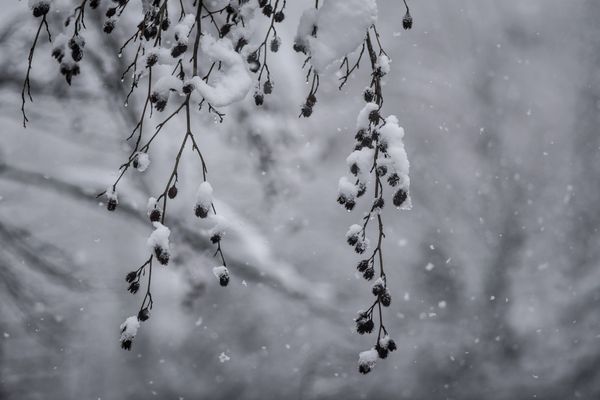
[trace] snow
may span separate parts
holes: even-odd
[[[379,68],[383,75],[387,75],[390,71],[390,67],[391,61],[387,55],[383,54],[381,55],[380,55],[376,64],[376,68]]]
[[[317,28],[317,37],[306,36],[306,27],[301,25],[302,31],[299,27],[299,34],[304,34],[304,40],[308,41],[311,57],[311,63],[317,72],[322,72],[331,64],[356,50],[364,40],[369,27],[377,21],[377,6],[375,0],[325,0],[322,6],[313,17]],[[305,24],[311,23],[311,15],[307,14]]]
[[[348,178],[344,176],[339,179],[338,188],[338,194],[346,199],[351,199],[355,198],[358,192],[356,185],[351,182]]]
[[[160,77],[153,86],[153,91],[159,94],[163,98],[167,99],[171,91],[175,91],[180,93],[182,90],[182,81],[176,77],[172,75],[165,75]]]
[[[309,47],[308,38],[313,34],[313,29],[316,25],[317,21],[317,16],[318,10],[314,8],[306,9],[301,16],[298,26],[296,36],[294,40],[295,43],[305,48]]]
[[[150,248],[152,252],[156,248],[160,248],[167,251],[169,250],[169,243],[170,229],[159,222],[153,222],[155,229],[147,240],[147,244]]]
[[[188,37],[192,29],[195,22],[195,14],[186,14],[182,21],[177,24],[174,28],[174,33],[175,41],[181,44],[188,45]]]
[[[212,271],[214,275],[218,278],[222,277],[222,276],[230,274],[228,273],[230,272],[226,269],[228,268],[221,265],[220,267],[214,267]]]
[[[354,224],[350,226],[346,234],[346,238],[348,238],[359,234],[362,230],[362,226],[361,226],[357,224]]]
[[[367,182],[370,175],[370,171],[374,154],[374,150],[366,147],[362,148],[363,149],[353,151],[346,159],[347,164],[350,168],[354,164],[358,165],[358,169],[357,178],[362,182]]]
[[[135,337],[140,326],[140,322],[136,316],[129,316],[120,326],[121,331],[122,331],[120,340],[123,341],[127,340],[131,340]]]
[[[213,106],[218,107],[226,106],[244,99],[252,86],[252,79],[247,70],[245,62],[239,53],[235,52],[230,38],[224,38],[217,40],[209,35],[204,35],[201,40],[202,49],[206,57],[213,61],[219,61],[222,63],[221,74],[217,74],[214,78],[214,82],[210,85],[198,76],[192,77],[189,82],[193,84],[195,90]]]
[[[206,209],[209,209],[212,204],[213,200],[213,189],[209,182],[206,181],[201,183],[197,191],[196,198],[196,204],[201,206]]]
[[[403,141],[404,133],[404,129],[398,125],[398,120],[396,116],[390,115],[385,119],[385,123],[379,130],[383,142],[387,143],[388,147],[387,152],[390,158],[389,165],[398,175],[400,179],[399,184],[399,188],[404,190],[409,193],[410,182],[409,171],[410,166]],[[412,206],[410,195],[400,208],[403,209],[410,209]]]
[[[389,335],[386,335],[379,339],[379,344],[382,348],[387,349],[390,339]]]
[[[110,186],[106,189],[106,196],[108,201],[113,200],[118,203],[118,197],[117,192],[112,188],[114,187]]]
[[[359,364],[362,365],[366,365],[372,368],[374,367],[376,362],[378,358],[378,352],[374,349],[369,349],[371,350],[364,351],[360,353],[359,354]]]
[[[148,167],[150,163],[149,155],[147,153],[143,152],[138,152],[135,157],[136,161],[137,161],[137,165],[136,169],[140,172],[144,172]]]
[[[362,129],[367,130],[370,124],[369,116],[371,112],[379,109],[379,107],[375,102],[366,103],[362,110],[359,113],[357,117],[356,127],[357,131]]]

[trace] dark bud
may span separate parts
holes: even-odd
[[[264,97],[263,94],[259,93],[255,93],[254,96],[254,100],[256,105],[259,106],[263,105],[264,101]]]
[[[275,38],[271,40],[270,45],[270,50],[273,52],[278,52],[280,45],[280,41],[276,38]]]
[[[386,175],[388,169],[387,166],[383,165],[381,165],[377,167],[376,172],[379,177],[382,177]]]
[[[361,318],[356,321],[356,328],[358,333],[360,334],[371,333],[374,327],[374,323],[373,323],[372,319],[367,319]]]
[[[367,246],[365,242],[363,241],[359,241],[355,246],[355,252],[359,254],[363,254],[367,248]]]
[[[244,46],[248,44],[248,40],[243,37],[241,37],[238,41],[235,47],[235,51],[239,53],[243,48]]]
[[[146,65],[147,67],[151,67],[155,65],[156,64],[158,60],[158,56],[157,55],[153,53],[148,56],[146,60]]]
[[[359,172],[360,170],[357,164],[355,163],[353,163],[350,167],[350,172],[354,175],[356,176]]]
[[[91,0],[89,4],[90,8],[95,9],[97,8],[100,2],[100,0]]]
[[[376,110],[372,110],[369,115],[369,119],[371,123],[376,124],[379,122],[380,116],[378,111]]]
[[[130,339],[125,340],[121,341],[121,347],[122,349],[130,351],[132,346],[132,340]]]
[[[263,90],[265,94],[271,94],[273,90],[273,85],[271,81],[270,80],[266,80],[263,86]]]
[[[73,38],[69,41],[68,45],[71,50],[71,55],[73,59],[75,62],[79,62],[83,58],[83,54],[81,46],[75,38]]]
[[[168,30],[170,26],[170,20],[167,18],[165,18],[161,23],[161,29],[164,31]]]
[[[250,63],[254,63],[258,62],[259,57],[257,52],[251,52],[253,53],[249,53],[247,57],[247,62]]]
[[[128,290],[130,292],[133,294],[137,293],[138,289],[139,291],[140,286],[139,282],[135,281],[129,285]]]
[[[171,187],[170,187],[167,194],[170,199],[174,199],[177,195],[178,191],[177,187],[174,185]]]
[[[344,203],[346,210],[350,211],[355,207],[356,203],[354,199],[346,199],[345,204]]]
[[[149,215],[150,221],[154,222],[158,222],[160,220],[161,216],[161,211],[157,209],[153,209]]]
[[[83,52],[80,50],[82,49],[78,47],[74,49],[73,49],[71,53],[71,55],[74,61],[77,62],[81,61],[81,60],[83,57]]]
[[[375,348],[378,353],[379,358],[383,359],[387,358],[388,354],[388,349],[384,348],[378,344],[375,347]]]
[[[408,11],[407,11],[403,18],[402,24],[403,22],[403,28],[406,30],[411,29],[413,25],[413,21],[412,17]]]
[[[165,109],[167,104],[167,100],[162,98],[160,98],[155,104],[156,110],[160,112],[164,111]]]
[[[381,196],[374,201],[373,206],[374,209],[383,209],[385,203],[383,198]]]
[[[362,273],[363,272],[369,267],[369,261],[367,260],[361,260],[357,266],[357,270]]]
[[[388,343],[387,344],[387,348],[389,351],[393,351],[397,350],[397,347],[395,341],[393,339],[389,339]]]
[[[394,173],[390,175],[387,180],[388,184],[393,187],[397,186],[400,180],[399,175],[396,173]]]
[[[182,87],[183,94],[191,94],[194,88],[194,85],[190,83],[186,84]]]
[[[223,37],[227,35],[230,32],[232,24],[224,24],[220,29],[220,36]]]
[[[138,316],[137,317],[139,321],[143,322],[148,320],[150,316],[150,312],[149,312],[148,308],[143,308],[138,312]]]
[[[109,199],[107,203],[107,209],[110,211],[114,211],[116,209],[117,205],[117,201],[114,199]]]
[[[372,148],[372,141],[373,141],[371,136],[366,136],[362,139],[364,140],[361,142],[362,147],[365,147]]]
[[[341,194],[340,194],[337,199],[337,202],[341,205],[345,204],[346,200],[347,200],[345,195]]]
[[[200,218],[205,218],[208,216],[208,212],[209,210],[201,205],[196,205],[195,210],[195,215]]]
[[[180,56],[187,51],[187,45],[182,43],[178,43],[172,48],[171,52],[171,56],[175,58],[179,57]]]
[[[264,7],[267,5],[268,1],[269,0],[259,0],[259,7],[263,8]]]
[[[278,23],[282,22],[284,20],[285,16],[283,12],[284,11],[279,11],[274,14],[274,21]]]
[[[50,8],[49,4],[47,3],[40,3],[39,5],[33,8],[33,16],[37,18],[43,16],[47,14]]]
[[[108,9],[107,9],[106,13],[106,17],[111,18],[109,17],[113,17],[116,13],[116,8],[110,8]]]
[[[154,250],[157,260],[163,265],[167,265],[169,261],[170,257],[169,253],[165,250],[160,247],[156,246]]]
[[[354,246],[358,243],[359,239],[359,238],[358,234],[354,234],[350,236],[348,236],[347,241],[347,242],[350,246]]]
[[[391,296],[389,292],[389,291],[386,290],[380,297],[379,299],[382,306],[389,307],[391,303]]]
[[[399,189],[395,194],[393,198],[393,203],[396,207],[400,207],[406,200],[408,196],[406,191],[402,189]]]
[[[273,8],[270,4],[266,4],[262,9],[263,14],[267,17],[271,17],[271,16],[273,12]]]
[[[230,279],[228,274],[222,274],[219,278],[219,282],[222,287],[224,287],[228,285]]]
[[[294,43],[293,48],[293,50],[299,53],[303,53],[306,54],[306,49],[304,45],[298,43]]]
[[[226,13],[230,15],[235,13],[235,10],[233,6],[230,5],[232,4],[228,4],[225,9]]]
[[[213,244],[216,244],[220,242],[222,237],[220,233],[215,233],[217,234],[212,235],[210,239]]]
[[[359,364],[359,372],[363,374],[366,374],[370,372],[371,371],[371,367],[369,365],[365,364]]]
[[[126,276],[126,280],[128,283],[132,283],[135,279],[136,280],[138,274],[137,271],[130,271]]]
[[[153,25],[146,26],[143,32],[143,34],[144,38],[148,41],[155,37],[158,33],[158,28],[155,26],[157,25],[151,24]]]
[[[111,20],[106,20],[103,27],[103,31],[108,34],[109,34],[113,31],[114,27],[114,22]]]
[[[56,59],[59,63],[62,62],[62,61],[64,57],[64,52],[63,48],[59,47],[57,47],[53,49],[52,53],[52,57]]]
[[[379,296],[385,293],[385,288],[382,282],[378,281],[372,288],[372,292],[374,296]]]
[[[365,184],[361,182],[358,185],[357,197],[360,197],[366,193],[367,188]]]
[[[308,104],[304,104],[301,109],[301,114],[302,116],[307,118],[311,116],[312,114],[312,106],[311,106],[307,103]]]
[[[368,88],[364,91],[363,95],[365,102],[372,102],[374,98],[374,92],[372,88]]]
[[[371,266],[370,265],[363,273],[363,278],[369,281],[373,279],[375,272],[374,268]]]
[[[307,98],[306,100],[306,104],[311,107],[312,107],[316,104],[317,100],[315,95],[311,93]]]
[[[388,146],[387,142],[383,141],[381,141],[378,146],[380,151],[387,154]]]
[[[365,138],[366,134],[365,130],[363,129],[361,129],[356,133],[355,138],[356,140],[360,142]]]

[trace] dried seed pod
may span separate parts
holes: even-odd
[[[170,187],[167,194],[170,199],[174,199],[177,195],[178,191],[177,187],[174,185]]]
[[[403,22],[403,28],[406,30],[411,29],[413,25],[413,20],[411,15],[409,11],[407,11],[403,18],[402,24]]]

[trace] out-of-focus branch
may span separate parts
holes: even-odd
[[[314,283],[304,279],[296,272],[295,268],[288,266],[288,273],[295,276],[288,281],[277,274],[275,270],[271,270],[267,267],[280,268],[286,265],[274,259],[270,266],[260,266],[248,264],[234,254],[229,261],[230,266],[240,278],[265,284],[289,298],[305,302],[310,309],[317,313],[331,317],[338,315],[332,306],[314,295]],[[0,164],[0,179],[9,180],[21,184],[31,185],[44,190],[55,191],[78,201],[87,202],[91,205],[97,205],[93,194],[97,192],[97,188],[86,188],[35,172],[25,170],[12,166]],[[183,224],[174,214],[170,224],[181,234],[181,242],[198,251],[209,250],[212,246],[209,239]],[[123,201],[119,207],[119,211],[122,215],[140,223],[147,227],[147,218],[143,210],[139,210]]]

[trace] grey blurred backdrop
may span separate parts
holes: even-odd
[[[370,301],[369,286],[355,274],[356,257],[344,242],[344,232],[360,215],[346,213],[335,203],[338,177],[345,173],[345,156],[351,151],[354,122],[368,77],[364,67],[340,94],[333,74],[323,77],[318,104],[311,119],[296,119],[305,91],[300,57],[289,49],[300,12],[314,2],[293,0],[289,4],[281,56],[275,66],[275,92],[260,111],[248,102],[226,109],[227,119],[220,125],[200,112],[195,121],[220,209],[240,226],[223,243],[232,264],[233,281],[225,290],[214,283],[211,246],[195,225],[191,203],[200,172],[189,151],[171,222],[175,255],[173,265],[155,272],[153,317],[142,326],[131,353],[120,350],[118,325],[139,307],[140,297],[127,294],[124,274],[141,263],[150,226],[145,219],[145,199],[162,187],[183,127],[175,123],[152,153],[152,163],[147,173],[130,175],[121,189],[121,208],[108,214],[93,196],[113,181],[116,169],[129,153],[125,142],[140,102],[121,107],[126,90],[117,77],[125,62],[114,57],[123,35],[91,34],[101,22],[89,12],[88,46],[80,75],[69,90],[45,44],[36,52],[29,128],[21,128],[20,90],[35,24],[24,2],[3,2],[0,26],[0,399],[600,399],[599,239],[600,215],[600,3],[595,0],[506,0],[409,1],[416,25],[411,32],[401,30],[402,6],[396,0],[380,0],[379,30],[393,62],[385,87],[385,114],[396,114],[406,130],[414,208],[411,212],[385,211],[387,271],[393,298],[386,323],[400,348],[365,377],[357,373],[357,353],[372,346],[372,338],[353,334],[353,316]],[[231,360],[219,362],[221,352]]]

